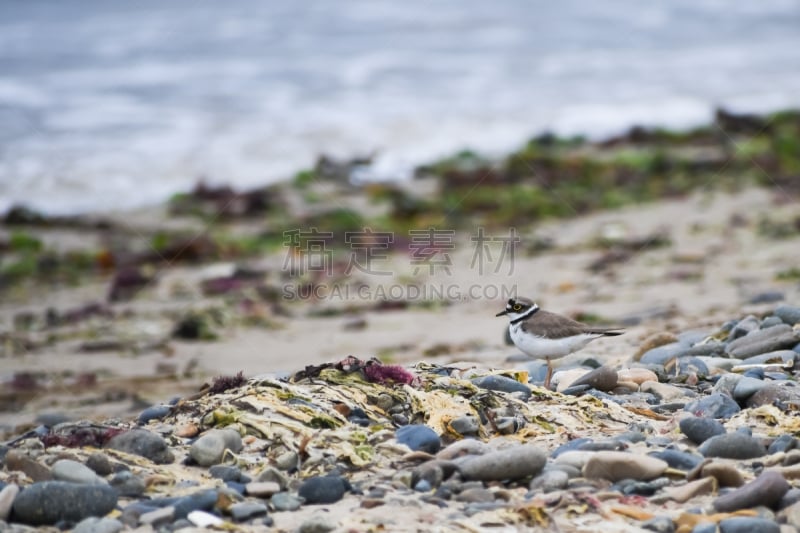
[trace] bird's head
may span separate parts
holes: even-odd
[[[518,297],[509,299],[504,310],[496,314],[497,317],[506,315],[513,321],[520,317],[534,313],[539,309],[538,305],[530,299],[522,297]]]

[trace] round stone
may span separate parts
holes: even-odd
[[[18,494],[13,505],[13,512],[14,520],[28,525],[52,525],[62,521],[67,522],[78,522],[88,517],[95,516],[106,516],[117,504],[117,492],[108,485],[94,484],[83,484],[60,481],[48,481],[33,484]]]

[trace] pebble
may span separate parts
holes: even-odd
[[[790,487],[782,475],[776,472],[766,471],[754,480],[730,492],[720,496],[713,502],[714,508],[720,512],[732,512],[742,509],[752,508],[762,505],[771,508],[775,507]]]
[[[490,375],[474,378],[470,381],[477,387],[489,390],[511,393],[519,393],[526,401],[531,395],[531,390],[527,385],[508,377],[496,374],[490,374]]]
[[[703,457],[694,454],[673,449],[667,449],[657,452],[652,452],[648,455],[664,461],[672,468],[684,470],[690,470],[696,467],[704,461]]]
[[[2,488],[0,491],[0,522],[7,520],[9,516],[15,499],[19,492],[19,488],[15,483],[10,483]]]
[[[464,436],[473,436],[477,434],[480,428],[479,422],[477,418],[473,416],[462,416],[455,419],[450,422],[450,429],[451,429],[458,434]]]
[[[226,465],[216,465],[212,465],[207,472],[214,478],[219,479],[225,482],[230,481],[239,482],[242,477],[242,472],[238,467]]]
[[[543,468],[547,459],[547,453],[536,445],[524,444],[509,447],[487,453],[483,455],[466,457],[457,462],[462,476],[465,480],[497,481],[518,479],[537,475]]]
[[[567,487],[569,480],[569,474],[563,470],[551,469],[545,469],[542,473],[534,478],[531,482],[529,487],[531,491],[541,491],[547,493],[552,491],[565,489]]]
[[[698,451],[706,457],[716,457],[734,459],[750,459],[764,456],[767,452],[766,448],[761,441],[743,433],[737,432],[715,436],[705,441],[699,446]]]
[[[175,518],[176,514],[176,509],[172,506],[166,506],[141,514],[138,520],[141,524],[150,526],[154,528],[158,528],[172,522]]]
[[[717,393],[712,394],[687,404],[683,410],[690,413],[697,417],[722,418],[726,419],[731,417],[741,411],[739,405],[730,397],[726,395]]]
[[[439,435],[432,429],[426,425],[418,424],[413,425],[409,425],[398,428],[395,434],[395,437],[399,443],[407,446],[413,451],[424,451],[433,454],[437,453],[441,447],[441,443]]]
[[[664,516],[657,516],[642,523],[641,526],[643,529],[657,533],[674,533],[675,527],[673,520],[671,518]]]
[[[245,485],[245,491],[248,495],[261,498],[268,498],[281,491],[281,487],[278,483],[269,481],[260,481],[258,482],[252,482]]]
[[[288,492],[280,492],[273,495],[270,499],[270,506],[276,511],[294,511],[300,508],[303,504],[303,500],[297,496]]]
[[[776,438],[768,447],[768,453],[772,454],[780,452],[787,452],[796,449],[799,441],[793,436],[788,434],[784,434]]]
[[[712,462],[702,466],[700,474],[704,477],[712,477],[716,479],[720,487],[741,487],[744,483],[744,478],[739,470],[730,464],[719,462]]]
[[[86,466],[98,475],[104,477],[110,475],[113,471],[113,467],[110,460],[106,454],[99,452],[94,452],[86,459]]]
[[[188,513],[186,520],[192,525],[202,528],[218,527],[223,526],[225,522],[217,516],[207,512],[196,510]],[[178,524],[177,520],[173,525]],[[177,531],[177,528],[172,529]]]
[[[65,481],[79,483],[91,484],[95,483],[106,484],[105,480],[98,476],[92,469],[77,461],[66,459],[62,459],[55,462],[51,468],[51,472],[55,480]]]
[[[305,500],[305,504],[330,504],[339,501],[350,488],[349,482],[344,478],[337,476],[316,476],[307,479],[301,484],[298,490],[298,495]]]
[[[651,480],[661,475],[668,467],[667,462],[645,455],[615,451],[600,451],[591,455],[582,470],[584,477],[591,479],[605,479],[615,482],[625,479],[640,480]]]
[[[786,381],[781,384],[775,383],[770,383],[748,398],[746,406],[750,408],[758,407],[764,405],[772,405],[778,402],[795,402],[800,401],[800,390],[791,382]]]
[[[767,519],[755,517],[734,517],[724,519],[719,522],[719,533],[780,533],[780,526],[774,521]]]
[[[206,489],[173,500],[172,504],[175,509],[175,516],[177,519],[186,518],[190,512],[198,510],[207,511],[211,510],[216,504],[219,496],[216,490],[212,489]]]
[[[172,410],[173,406],[169,405],[164,405],[162,404],[149,407],[142,411],[139,415],[137,420],[140,425],[144,425],[153,420],[160,420],[169,414]]]
[[[115,490],[107,485],[93,484],[82,484],[59,481],[46,481],[32,484],[18,494],[13,505],[13,513],[15,521],[30,525],[52,525],[62,521],[69,522],[78,522],[90,516],[103,516],[110,512],[117,504],[117,494]]]
[[[587,373],[569,385],[569,388],[577,387],[586,385],[591,388],[606,392],[610,391],[616,387],[619,379],[617,371],[609,366],[602,366]]]
[[[658,377],[656,373],[645,368],[636,367],[634,368],[624,368],[617,371],[618,377],[618,381],[623,382],[632,382],[641,385],[647,382],[658,382]]]
[[[727,347],[727,353],[732,357],[743,359],[749,357],[787,348],[794,346],[800,339],[800,332],[793,331],[790,325],[783,324],[763,330],[754,331],[746,336],[731,342]]]
[[[653,394],[663,402],[672,402],[681,400],[689,397],[696,396],[695,392],[690,390],[681,388],[673,385],[656,381],[645,381],[640,387],[640,391]]]
[[[733,392],[733,396],[737,401],[741,402],[747,399],[754,394],[768,385],[761,379],[759,379],[752,377],[743,376],[743,378],[736,383]]]
[[[127,470],[123,470],[114,475],[109,482],[112,487],[118,492],[120,496],[131,497],[137,497],[142,495],[146,489],[146,482],[140,477]]]
[[[141,429],[135,429],[116,436],[111,439],[106,445],[107,448],[113,449],[141,456],[149,459],[157,464],[168,464],[174,462],[174,456],[167,443],[160,435]]]
[[[256,480],[260,482],[274,482],[278,484],[281,490],[286,490],[290,481],[287,476],[277,469],[273,467],[267,467],[259,473]]]
[[[669,344],[663,345],[652,349],[643,354],[639,361],[644,364],[651,364],[663,366],[672,359],[684,353],[687,348],[686,344],[682,342],[675,342]]]
[[[79,522],[74,528],[72,533],[116,533],[120,531],[124,528],[124,524],[115,518],[108,518],[88,517]]]
[[[226,450],[236,453],[240,452],[244,446],[241,437],[238,432],[232,429],[213,429],[206,432],[194,442],[190,448],[189,453],[190,457],[198,464],[202,466],[208,466],[219,464],[223,459]]]
[[[493,502],[495,499],[494,494],[488,489],[481,487],[475,487],[471,488],[468,488],[458,493],[455,500],[462,502],[474,503],[479,502]]]
[[[787,305],[778,305],[774,311],[774,315],[781,319],[786,325],[792,326],[795,324],[800,323],[800,307]]]
[[[10,450],[6,455],[4,461],[6,470],[10,472],[13,471],[20,471],[24,473],[35,482],[51,480],[52,476],[50,469],[34,460],[29,457],[20,451],[16,450]]]
[[[336,529],[337,525],[330,517],[323,514],[315,514],[303,521],[298,530],[299,533],[326,533],[335,529]]]
[[[779,350],[763,353],[746,358],[742,362],[743,365],[772,364],[784,364],[797,362],[796,361],[798,354],[792,350],[787,349],[783,350]]]
[[[682,419],[679,423],[679,427],[682,433],[686,435],[689,440],[698,445],[715,436],[725,434],[726,430],[722,424],[713,418],[707,418],[691,416]]]
[[[244,501],[246,502],[238,502],[232,505],[228,510],[233,519],[238,522],[246,521],[257,517],[266,515],[268,510],[265,504],[258,502]]]

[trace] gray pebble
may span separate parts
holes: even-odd
[[[760,325],[761,329],[765,329],[779,325],[784,323],[781,318],[773,315],[766,318],[762,321]]]
[[[557,490],[561,490],[567,487],[569,480],[569,476],[567,472],[557,469],[547,469],[532,480],[529,487],[531,491],[542,491],[546,493]]]
[[[689,471],[693,469],[703,462],[704,458],[701,456],[675,449],[667,449],[657,452],[652,452],[648,455],[664,461],[672,468]]]
[[[798,443],[797,439],[793,436],[789,434],[784,434],[775,439],[770,445],[768,449],[768,453],[772,454],[780,452],[786,452],[796,448]]]
[[[281,488],[278,483],[269,481],[255,482],[248,483],[245,487],[245,491],[248,495],[261,498],[267,498],[276,493],[280,492]]]
[[[685,343],[680,342],[676,342],[657,347],[647,351],[641,357],[639,362],[646,364],[651,364],[663,366],[672,359],[681,355],[686,351],[688,347]]]
[[[531,396],[531,390],[527,385],[509,377],[493,374],[472,379],[471,382],[477,387],[490,390],[511,393],[520,393],[525,400]]]
[[[268,510],[266,505],[260,502],[245,501],[243,502],[238,502],[232,505],[229,509],[229,511],[233,519],[238,522],[242,522],[257,517],[266,515]]]
[[[732,397],[736,386],[743,377],[742,375],[734,373],[728,373],[721,375],[712,388],[712,392],[725,395]]]
[[[106,481],[99,477],[93,470],[79,462],[67,459],[62,459],[57,461],[52,465],[51,470],[54,479],[56,480],[88,484],[99,483],[104,484]]]
[[[720,533],[780,533],[780,527],[775,521],[757,517],[733,517],[721,520],[719,524]]]
[[[13,513],[15,521],[30,525],[51,525],[61,521],[78,522],[90,516],[104,516],[116,506],[117,494],[115,490],[107,485],[93,484],[81,484],[59,481],[48,481],[32,484],[18,494],[13,505]]]
[[[164,405],[162,404],[149,407],[142,411],[138,417],[138,423],[141,425],[147,424],[151,420],[160,420],[169,414],[174,406],[168,405]]]
[[[766,471],[754,480],[730,492],[718,497],[713,503],[714,508],[720,512],[731,512],[741,509],[752,508],[761,505],[773,508],[780,502],[785,493],[789,490],[790,486],[781,474],[773,471]]]
[[[697,417],[724,418],[729,418],[738,413],[741,409],[737,403],[730,397],[719,393],[713,393],[705,397],[691,402],[685,406],[684,410],[692,414]]]
[[[124,524],[118,520],[113,518],[108,518],[88,517],[78,523],[73,530],[73,533],[116,533],[120,531],[124,528]]]
[[[734,399],[741,402],[745,400],[768,385],[765,381],[751,377],[744,376],[736,385],[734,388],[733,395]]]
[[[301,533],[326,533],[333,530],[337,527],[336,523],[331,520],[330,517],[320,514],[315,514],[304,521],[300,526],[298,532]]]
[[[462,475],[467,480],[491,481],[496,480],[518,479],[536,475],[543,469],[547,459],[547,453],[536,445],[526,444],[505,448],[478,456],[469,456],[457,462]]]
[[[455,419],[450,422],[450,428],[457,433],[464,436],[473,436],[477,434],[480,428],[478,419],[473,416],[465,415]]]
[[[290,481],[287,476],[277,469],[272,467],[267,467],[257,475],[257,481],[262,482],[274,482],[278,484],[281,490],[286,490]]]
[[[142,495],[146,489],[146,482],[140,477],[127,470],[123,470],[112,477],[109,484],[122,496],[131,497],[137,497]]]
[[[282,470],[287,471],[292,470],[297,468],[299,464],[299,458],[297,453],[291,450],[283,453],[277,456],[275,460],[276,467]]]
[[[230,481],[239,482],[242,476],[242,472],[238,467],[226,465],[212,465],[208,471],[210,476],[225,482]]]
[[[174,462],[174,457],[167,443],[161,436],[146,430],[140,429],[136,429],[121,434],[114,437],[106,444],[107,448],[113,449],[145,457],[157,464],[166,464]]]
[[[712,437],[727,433],[724,427],[717,419],[691,416],[683,419],[679,423],[680,430],[694,443],[698,445]]]
[[[288,492],[280,492],[273,495],[270,499],[270,504],[275,511],[294,511],[300,508],[303,502],[303,500],[297,496]]]
[[[716,457],[734,459],[749,459],[759,457],[766,455],[766,449],[762,442],[746,434],[739,432],[735,432],[712,437],[704,442],[699,446],[698,451],[706,457]]]
[[[235,453],[241,451],[243,447],[242,439],[238,432],[232,429],[213,429],[205,433],[194,442],[190,448],[189,453],[190,457],[198,464],[202,466],[208,466],[219,464],[222,460],[227,449]]]
[[[785,298],[785,294],[779,291],[769,290],[754,294],[748,299],[748,303],[753,304],[760,304],[771,303],[784,300]]]
[[[800,388],[796,387],[794,382],[788,381],[784,382],[770,383],[748,398],[746,405],[751,408],[763,405],[771,405],[777,402],[795,402],[800,401]]]
[[[774,315],[778,317],[786,324],[792,326],[795,324],[800,323],[800,307],[787,305],[780,305],[774,310]]]
[[[175,507],[171,506],[168,506],[160,508],[142,514],[139,518],[139,522],[144,525],[148,525],[154,528],[158,528],[172,522],[175,518]]]
[[[439,435],[431,428],[423,424],[415,424],[401,427],[396,430],[395,435],[398,442],[407,446],[414,451],[423,451],[434,454],[441,448],[441,443]]]
[[[800,331],[793,331],[789,325],[783,324],[766,329],[753,332],[728,344],[727,352],[730,356],[738,358],[745,358],[774,351],[793,347],[800,339]]]
[[[760,328],[760,322],[754,315],[749,315],[738,322],[731,330],[729,334],[728,340],[731,341],[741,338]]]
[[[298,495],[305,500],[305,504],[329,504],[334,503],[342,499],[344,495],[350,488],[350,484],[346,479],[339,476],[317,476],[305,479],[298,489]]]
[[[763,353],[746,358],[742,361],[742,365],[765,364],[770,363],[783,364],[791,362],[796,362],[798,354],[792,350],[786,349],[784,350],[779,350]]]

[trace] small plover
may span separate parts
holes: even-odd
[[[603,336],[616,336],[625,332],[620,328],[606,328],[593,326],[576,321],[567,317],[540,309],[538,305],[528,298],[520,297],[509,299],[505,309],[495,316],[507,315],[510,319],[509,332],[513,342],[524,354],[537,359],[547,359],[548,371],[544,386],[548,389],[553,370],[551,360],[560,358],[584,348],[591,341]]]

